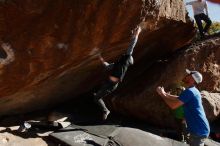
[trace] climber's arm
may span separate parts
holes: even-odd
[[[100,55],[102,54],[99,54],[99,58],[102,63],[107,70],[111,70],[113,68],[114,64],[115,63],[110,63],[106,62],[102,56]]]

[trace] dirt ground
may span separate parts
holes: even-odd
[[[0,146],[60,146],[60,144],[54,142],[49,138],[49,134],[53,132],[54,131],[44,130],[40,130],[30,131],[26,132],[19,130],[20,125],[21,125],[26,121],[31,121],[29,120],[38,121],[43,121],[47,120],[54,121],[65,120],[66,118],[65,116],[60,114],[60,113],[44,111],[45,112],[33,113],[32,113],[28,115],[24,115],[5,117],[0,119]]]
[[[18,127],[19,126],[15,126],[15,127],[6,128],[4,127],[0,127],[0,146],[56,146],[60,145],[53,142],[48,138],[48,134],[52,132],[47,132],[42,134],[26,133],[22,133],[17,131]]]

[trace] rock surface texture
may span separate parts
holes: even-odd
[[[215,120],[217,116],[218,117],[220,113],[220,93],[210,93],[206,91],[203,91],[201,92],[203,96],[203,104],[205,107],[206,112],[207,116],[210,120]]]
[[[113,61],[123,53],[129,43],[131,30],[135,28],[141,21],[144,17],[146,24],[152,24],[153,27],[148,27],[143,31],[141,35],[134,53],[135,64],[129,71],[125,81],[132,83],[132,87],[136,86],[132,93],[126,93],[137,99],[131,107],[133,100],[127,99],[126,108],[121,110],[128,111],[137,117],[152,118],[157,108],[161,109],[162,101],[158,102],[151,101],[154,97],[145,97],[142,91],[147,92],[146,88],[153,83],[156,78],[148,76],[144,73],[150,71],[146,69],[149,63],[153,60],[170,53],[190,42],[194,33],[194,29],[190,22],[186,22],[185,9],[184,4],[182,0],[165,0],[161,1],[155,0],[96,0],[94,1],[82,0],[5,0],[0,2],[0,38],[1,44],[0,55],[0,115],[4,115],[27,112],[39,109],[46,108],[56,105],[70,98],[74,98],[92,89],[103,81],[103,69],[97,55],[94,51],[97,47],[102,53],[104,58],[108,61]],[[143,107],[137,110],[140,106],[137,101],[142,102],[143,98],[147,99],[145,103]],[[145,76],[145,80],[138,81]],[[124,97],[121,92],[118,96]],[[151,98],[149,106],[145,104],[148,103]],[[134,108],[134,111],[127,109]],[[153,108],[151,102],[155,105]]]
[[[203,104],[209,121],[213,121],[219,117],[219,111],[220,107],[219,103],[220,97],[219,98],[220,88],[219,90],[220,84],[220,37],[218,36],[204,41],[198,42],[189,47],[188,49],[184,48],[162,60],[158,60],[158,62],[153,64],[147,69],[142,68],[143,64],[138,64],[132,75],[136,74],[137,76],[133,76],[133,78],[129,78],[118,91],[117,93],[109,98],[112,107],[118,112],[134,116],[149,122],[153,124],[161,125],[166,127],[171,125],[175,125],[174,115],[172,113],[165,104],[161,98],[157,94],[155,90],[157,86],[164,86],[166,91],[172,90],[176,85],[181,84],[182,79],[186,74],[185,69],[187,68],[191,70],[197,70],[202,73],[204,78],[202,83],[198,85],[199,91],[206,90],[203,92]]]

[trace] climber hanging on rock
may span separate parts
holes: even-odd
[[[106,62],[105,61],[101,55],[102,54],[99,54],[99,58],[106,69],[110,71],[110,75],[109,75],[107,80],[102,85],[94,94],[94,100],[98,105],[101,109],[103,113],[102,119],[105,120],[106,120],[110,112],[106,106],[102,98],[108,95],[114,91],[117,87],[120,82],[122,82],[122,81],[129,66],[133,64],[133,58],[132,56],[133,50],[137,42],[138,38],[139,35],[142,29],[139,25],[133,32],[131,42],[126,52],[127,53],[122,54],[120,58],[115,62],[110,64]]]

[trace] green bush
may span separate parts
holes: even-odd
[[[210,26],[209,33],[210,35],[220,32],[220,22],[212,22],[212,25]],[[195,26],[198,30],[197,24],[195,22]],[[205,27],[205,23],[203,21],[203,27]]]
[[[209,30],[209,33],[212,34],[220,32],[220,22],[213,22]]]

